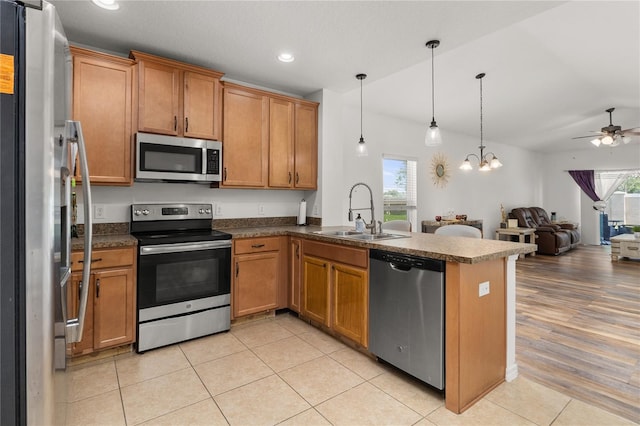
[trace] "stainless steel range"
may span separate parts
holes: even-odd
[[[211,229],[212,204],[133,204],[131,208],[131,234],[138,239],[137,304],[137,353],[151,349],[230,329],[230,281],[231,259],[231,235]]]

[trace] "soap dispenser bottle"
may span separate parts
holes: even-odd
[[[360,214],[358,214],[355,220],[355,228],[356,232],[364,232],[365,228],[365,224],[363,219],[362,219]]]

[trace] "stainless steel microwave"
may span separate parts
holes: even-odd
[[[222,143],[217,141],[176,137],[138,132],[136,136],[136,165],[135,180],[183,181],[206,182],[221,181],[222,159]]]

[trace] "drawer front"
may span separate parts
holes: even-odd
[[[279,237],[264,237],[262,238],[254,238],[234,240],[233,242],[234,246],[234,254],[240,254],[257,253],[271,251],[278,251],[280,248],[280,244]]]
[[[310,255],[345,264],[367,269],[369,264],[368,250],[366,249],[351,247],[335,244],[326,243],[308,240],[304,240],[303,245],[303,251],[305,255]]]
[[[620,256],[631,257],[640,257],[640,242],[620,242]]]
[[[133,248],[125,248],[123,249],[95,250],[92,251],[92,258],[91,269],[93,270],[97,269],[133,265],[135,256]],[[84,258],[84,252],[73,252],[71,255],[71,267],[72,271],[82,271]]]

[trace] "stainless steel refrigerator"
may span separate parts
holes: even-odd
[[[79,340],[82,333],[88,286],[83,286],[77,318],[67,316],[67,284],[70,274],[70,194],[72,177],[80,173],[83,177],[85,240],[85,259],[91,258],[91,196],[81,126],[79,122],[70,121],[72,66],[68,43],[54,7],[43,1],[27,1],[0,0],[0,321],[0,424],[22,425],[27,424],[40,425],[61,424],[65,422],[69,374],[66,370],[66,344]],[[90,262],[86,262],[82,281],[89,282]]]

